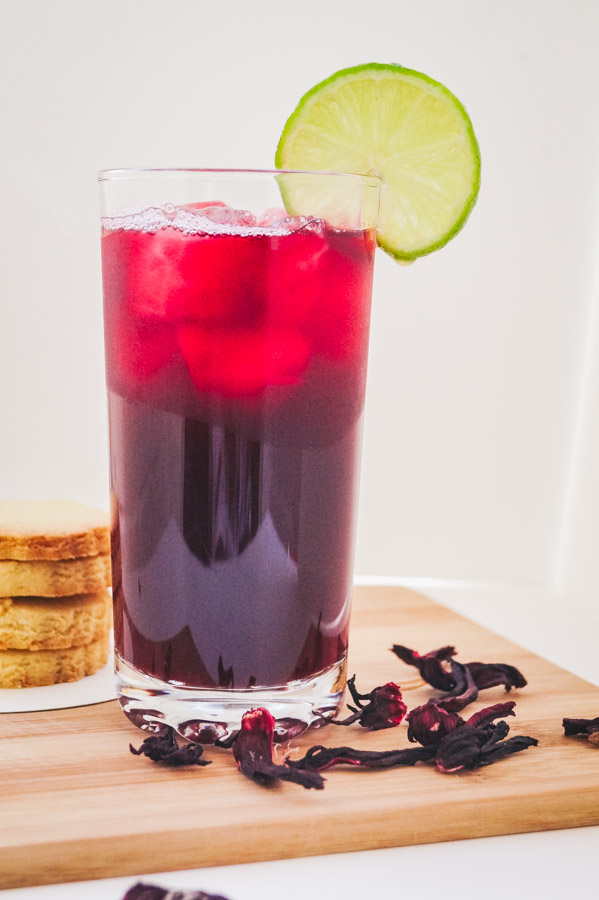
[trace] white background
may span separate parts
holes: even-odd
[[[107,448],[104,393],[96,172],[101,168],[126,166],[269,167],[285,120],[307,88],[339,68],[367,61],[401,62],[447,83],[469,109],[482,148],[483,176],[480,200],[465,230],[449,247],[409,268],[400,268],[381,253],[377,261],[356,572],[493,581],[550,587],[599,618],[599,564],[595,559],[599,518],[599,280],[599,168],[598,61],[599,5],[591,0],[384,0],[300,3],[182,0],[110,0],[82,3],[77,0],[2,0],[0,42],[0,192],[2,237],[0,355],[0,496],[66,496],[107,507]]]

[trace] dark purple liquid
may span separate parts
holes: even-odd
[[[126,400],[113,393],[109,396],[113,451],[113,488],[120,509],[114,532],[114,565],[115,639],[118,652],[133,666],[159,679],[209,687],[270,686],[312,676],[341,660],[346,652],[353,541],[353,505],[356,476],[356,441],[359,421],[342,440],[326,447],[279,446],[242,437],[238,432]]]

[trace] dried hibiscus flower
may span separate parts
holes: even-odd
[[[513,688],[524,687],[528,682],[516,667],[507,664],[474,662],[463,664],[453,659],[456,653],[455,647],[446,646],[422,655],[402,645],[393,645],[392,650],[402,661],[417,668],[425,681],[439,690],[445,691],[445,696],[435,701],[436,705],[449,711],[457,712],[476,699],[480,690],[503,685],[508,692]]]
[[[288,765],[296,769],[319,771],[338,765],[346,765],[374,769],[383,769],[404,766],[414,766],[417,762],[431,760],[435,754],[435,748],[408,748],[399,750],[377,751],[358,750],[350,747],[341,747],[329,748],[322,746],[312,746],[300,760],[288,760]]]
[[[592,745],[599,747],[599,716],[593,719],[575,718],[564,718],[562,724],[564,728],[564,732],[565,736],[582,735],[586,736]]]
[[[277,764],[273,762],[273,740],[275,721],[269,711],[263,708],[257,708],[249,711],[243,715],[240,729],[232,746],[234,757],[241,773],[259,784],[267,786],[281,780],[294,782],[306,788],[323,789],[325,780],[316,772],[301,771],[286,764]]]
[[[178,767],[196,764],[202,766],[210,764],[209,760],[201,759],[204,750],[199,743],[188,743],[180,745],[177,742],[174,729],[167,727],[163,733],[146,738],[137,750],[130,744],[130,751],[135,755],[143,755],[158,763],[173,767]]]
[[[538,740],[525,736],[518,736],[505,740],[509,731],[507,723],[494,720],[514,715],[515,702],[511,701],[488,707],[474,714],[466,721],[455,713],[438,707],[436,702],[430,702],[411,711],[408,715],[408,738],[434,750],[436,765],[441,772],[448,774],[489,765],[512,754],[536,745]]]
[[[401,691],[398,685],[392,682],[375,688],[367,694],[359,693],[355,686],[355,675],[346,682],[356,706],[348,705],[353,714],[344,720],[332,719],[326,719],[330,724],[346,726],[358,722],[363,727],[372,730],[380,730],[397,726],[401,723],[407,711],[407,705],[403,702]]]
[[[121,900],[228,900],[221,895],[208,894],[202,891],[172,891],[155,885],[138,882],[129,889]]]
[[[424,746],[434,746],[439,744],[446,735],[463,726],[492,729],[495,719],[515,714],[513,710],[516,704],[511,701],[486,708],[473,715],[467,720],[462,719],[457,713],[449,711],[441,707],[434,700],[414,709],[407,715],[408,727],[408,739],[412,742],[417,742]]]

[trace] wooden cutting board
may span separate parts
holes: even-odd
[[[477,772],[445,776],[429,765],[377,772],[337,768],[327,773],[325,791],[308,791],[290,783],[266,790],[238,775],[231,753],[208,748],[210,767],[170,770],[128,753],[129,742],[140,745],[143,734],[130,725],[115,701],[76,709],[0,716],[0,887],[4,888],[374,848],[595,824],[599,824],[599,751],[583,739],[563,737],[562,718],[599,716],[599,689],[414,592],[398,588],[356,588],[352,624],[350,673],[356,672],[360,691],[391,680],[399,681],[410,709],[433,695],[414,669],[406,666],[387,650],[395,641],[425,652],[446,644],[455,644],[461,661],[508,662],[523,670],[529,686],[509,696],[517,701],[517,718],[510,718],[511,733],[538,737],[540,745]],[[294,742],[300,751],[315,743],[383,750],[408,745],[405,725],[374,734],[358,727],[322,729]],[[485,691],[467,713],[507,698],[502,688]]]

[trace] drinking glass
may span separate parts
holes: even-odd
[[[246,710],[264,706],[274,715],[278,737],[293,735],[338,707],[345,687],[360,446],[366,374],[372,276],[380,182],[374,177],[326,173],[170,169],[104,171],[99,176],[102,199],[102,254],[110,449],[114,623],[117,693],[124,712],[139,726],[153,731],[167,723],[184,736],[207,743],[233,733]]]

